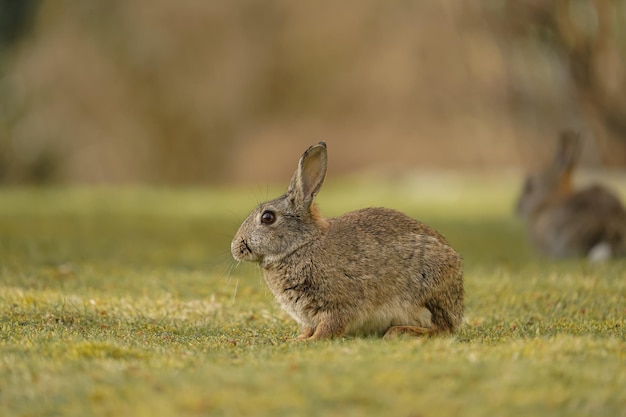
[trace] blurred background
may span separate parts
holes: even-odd
[[[175,185],[286,182],[302,150],[321,140],[328,141],[333,176],[368,170],[396,175],[415,170],[523,170],[548,157],[562,128],[580,129],[585,139],[584,166],[620,169],[626,165],[626,0],[595,0],[391,1],[365,0],[329,1],[65,0],[0,0],[0,184],[150,184]]]

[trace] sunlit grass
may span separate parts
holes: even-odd
[[[467,300],[465,324],[455,337],[385,341],[374,338],[347,338],[317,343],[292,342],[298,327],[276,306],[255,265],[235,265],[229,254],[229,243],[241,220],[258,201],[282,192],[281,188],[254,190],[185,189],[4,189],[0,196],[0,416],[91,415],[96,416],[249,415],[389,415],[412,416],[447,415],[575,415],[622,416],[626,407],[626,322],[626,261],[620,260],[597,266],[574,260],[554,263],[536,258],[524,243],[522,226],[511,216],[515,190],[507,180],[449,179],[425,183],[418,179],[330,182],[318,197],[324,214],[333,216],[358,207],[383,205],[398,208],[440,229],[464,257]]]

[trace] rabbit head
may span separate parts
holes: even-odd
[[[544,209],[565,198],[573,193],[572,180],[572,174],[580,156],[581,146],[579,133],[571,131],[564,131],[561,135],[551,164],[548,165],[541,171],[528,175],[525,180],[522,190],[517,202],[516,211],[521,218],[528,220]]]
[[[285,255],[291,253],[316,237],[320,229],[326,227],[326,221],[320,216],[319,211],[313,200],[320,189],[325,177],[327,165],[327,152],[325,143],[321,142],[306,150],[300,159],[287,191],[285,194],[273,200],[260,204],[242,223],[231,244],[231,253],[236,260],[257,262],[264,266],[277,262]]]

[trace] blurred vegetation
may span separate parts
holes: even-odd
[[[37,9],[38,0],[23,0],[19,1],[11,0],[0,0],[0,9],[2,12],[0,15],[0,51],[4,51],[21,38],[26,33],[30,30],[31,25]]]
[[[515,52],[523,57],[542,56],[547,65],[544,71],[553,71],[549,64],[561,59],[570,82],[562,87],[572,100],[568,107],[575,107],[590,125],[596,136],[604,160],[609,163],[624,165],[626,161],[626,148],[610,142],[613,138],[626,142],[626,97],[623,93],[626,89],[626,3],[622,0],[562,0],[552,2],[532,1],[518,2],[510,1],[506,16],[507,25],[506,37],[522,47]],[[512,89],[516,98],[513,103],[518,106],[525,101],[518,98],[529,93],[523,91],[525,83],[521,82],[522,88]],[[523,65],[515,65],[512,71],[519,74],[516,79],[522,78]],[[537,108],[537,112],[550,111],[548,97],[544,105]]]
[[[368,167],[401,172],[418,168],[466,169],[519,167],[532,164],[551,151],[552,141],[564,126],[582,130],[587,140],[585,164],[620,166],[626,165],[626,2],[622,0],[493,1],[349,2],[226,1],[52,0],[0,2],[0,151],[0,183],[169,183],[265,182],[283,178],[292,168],[292,158],[308,145],[323,139],[330,143],[337,173]]]

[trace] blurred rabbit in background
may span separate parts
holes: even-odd
[[[525,222],[530,240],[538,252],[550,258],[587,257],[593,262],[626,255],[626,210],[615,193],[600,185],[593,185],[580,190],[575,190],[572,184],[572,175],[581,153],[581,141],[578,133],[571,131],[564,131],[560,137],[552,163],[540,171],[532,174],[527,177],[517,204],[516,212]]]

